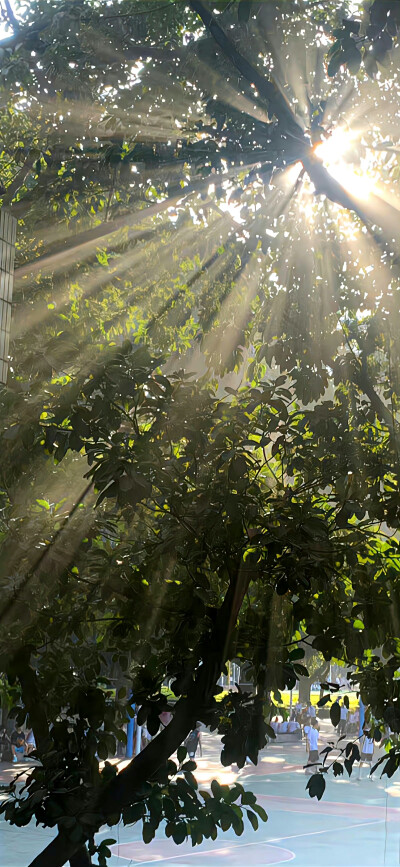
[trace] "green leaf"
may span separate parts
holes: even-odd
[[[333,53],[332,55],[327,68],[327,72],[329,77],[334,77],[339,70],[341,65],[345,63],[345,52],[340,49]]]
[[[268,820],[268,816],[266,812],[263,807],[262,808],[258,803],[252,805],[252,809],[256,812],[263,822],[269,821]]]
[[[325,779],[322,773],[316,773],[311,776],[307,783],[306,788],[308,790],[310,797],[315,797],[319,800],[321,799],[324,793],[326,785]]]
[[[333,726],[335,727],[339,724],[340,718],[340,705],[336,702],[331,706],[330,711],[330,718]]]
[[[137,803],[132,805],[125,808],[123,812],[123,820],[124,824],[130,824],[135,822],[142,818],[145,813],[145,805],[142,803]]]
[[[326,705],[330,700],[331,702],[331,695],[329,694],[327,695],[322,697],[317,703],[317,704],[318,707],[322,707]]]
[[[172,835],[174,842],[178,845],[183,843],[187,836],[187,828],[185,822],[178,822],[175,826],[172,831]]]
[[[248,805],[252,806],[256,804],[256,797],[252,792],[248,791],[247,791],[245,792],[244,792],[241,798],[241,804],[244,805]]]
[[[185,746],[181,745],[177,750],[177,759],[180,765],[183,763],[187,755],[187,749]]]
[[[142,834],[143,842],[148,845],[155,837],[155,830],[150,822],[143,822]]]
[[[258,830],[259,823],[256,814],[250,810],[247,810],[247,816],[252,826],[255,831]]]

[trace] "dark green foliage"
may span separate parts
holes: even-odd
[[[313,148],[346,120],[346,77],[338,74],[342,67],[357,78],[349,117],[373,113],[373,132],[362,131],[345,156],[358,169],[368,150],[386,155],[378,163],[382,186],[390,196],[398,179],[397,151],[390,125],[398,94],[391,82],[398,32],[398,4],[375,0],[356,21],[335,4],[162,2],[159,9],[144,0],[107,5],[30,3],[17,36],[0,48],[3,87],[1,173],[2,202],[20,217],[10,378],[1,392],[0,539],[0,664],[5,692],[19,723],[33,725],[40,759],[20,796],[13,788],[1,809],[20,828],[32,819],[62,832],[63,851],[50,859],[52,867],[87,842],[94,855],[96,830],[105,822],[141,822],[144,842],[150,842],[161,825],[175,842],[213,840],[221,830],[243,833],[245,814],[253,828],[268,817],[250,792],[213,782],[211,792],[198,790],[194,765],[181,745],[198,719],[223,736],[222,763],[255,762],[273,732],[268,723],[283,690],[312,673],[313,654],[323,665],[337,657],[350,666],[378,738],[387,724],[396,735],[400,729],[400,641],[396,625],[400,598],[398,415],[400,384],[398,259],[388,242],[399,231],[382,207],[382,235],[360,205],[329,173]],[[110,762],[134,703],[154,740],[123,774]],[[359,747],[339,741],[343,758],[331,762],[331,746],[307,785],[311,797],[322,798],[326,773],[351,773]],[[236,692],[218,700],[220,674],[232,660],[240,663],[257,693]],[[292,89],[285,64],[296,46],[296,70],[308,71],[316,60],[306,100]],[[383,770],[391,776],[398,767],[398,745],[387,736]],[[325,75],[318,39],[321,29],[333,38]],[[282,190],[296,165],[300,174],[290,195]],[[336,686],[325,683],[321,707],[332,699]],[[110,840],[97,847],[99,863],[106,863]],[[159,726],[162,712],[174,712],[169,728]],[[282,71],[272,58],[277,45],[282,45]],[[338,704],[329,709],[334,726],[340,721]],[[332,104],[340,106],[334,116],[325,117]]]
[[[310,797],[315,797],[319,800],[321,799],[325,790],[326,784],[325,778],[322,773],[314,773],[310,778],[307,783],[306,787],[309,793]]]
[[[346,67],[351,74],[356,74],[362,63],[368,75],[373,78],[378,71],[379,67],[387,64],[389,54],[393,46],[393,40],[397,38],[400,25],[400,8],[397,0],[374,0],[371,5],[366,7],[363,20],[343,19],[341,27],[334,30],[332,34],[335,40],[328,53],[329,61],[327,71],[329,76],[335,76],[341,66]]]

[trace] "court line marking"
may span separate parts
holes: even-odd
[[[130,865],[151,865],[161,864],[165,861],[170,860],[174,860],[177,858],[191,857],[193,855],[215,854],[215,852],[221,851],[225,853],[230,849],[237,848],[247,845],[256,845],[251,843],[249,844],[241,844],[228,847],[222,847],[218,850],[213,849],[199,852],[191,852],[176,856],[169,856],[166,858],[156,858],[151,861],[140,862],[134,859],[121,855],[116,855],[113,851],[112,856],[129,861]],[[288,853],[291,857],[286,859],[286,862],[275,862],[275,864],[288,863],[296,858],[295,854],[292,850],[282,847],[277,847],[272,845],[269,847],[277,852],[283,852]]]
[[[353,830],[354,828],[379,824],[384,822],[384,819],[379,819],[374,821],[364,822],[332,829],[326,829],[283,837],[273,838],[240,844],[233,841],[227,841],[228,845],[224,845],[220,847],[206,850],[191,851],[171,856],[168,856],[145,861],[138,861],[133,858],[127,858],[114,852],[112,854],[125,860],[129,860],[133,864],[143,865],[160,864],[166,861],[171,861],[183,858],[202,855],[215,854],[219,851],[224,850],[243,848],[260,845],[269,845],[291,839],[327,833],[337,833],[338,831]],[[129,845],[128,841],[127,843],[114,844],[110,849],[114,849],[117,846]],[[142,841],[131,841],[137,843]],[[273,846],[271,848],[279,848]],[[293,851],[288,849],[289,852]]]
[[[374,825],[385,822],[385,819],[379,819],[377,820],[369,821],[341,827],[333,829],[326,829],[309,832],[281,837],[271,838],[267,841],[262,842],[271,842],[271,843],[284,841],[286,840],[315,835],[318,835],[326,833],[335,833],[339,831],[351,830],[355,828],[360,827]],[[247,845],[255,845],[255,843],[251,843]]]

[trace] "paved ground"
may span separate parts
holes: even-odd
[[[189,843],[178,846],[160,834],[149,847],[141,843],[139,827],[103,828],[98,837],[117,838],[109,867],[128,867],[157,864],[161,867],[243,867],[264,867],[292,862],[295,867],[400,867],[400,778],[368,780],[365,767],[360,781],[356,778],[329,778],[326,792],[321,802],[309,798],[305,790],[306,779],[302,768],[306,753],[302,744],[272,744],[263,752],[258,767],[248,766],[238,773],[236,768],[222,768],[218,761],[218,741],[207,734],[203,738],[203,757],[198,760],[198,780],[204,788],[213,778],[228,783],[237,779],[253,791],[270,818],[256,833],[246,824],[245,833],[238,839],[233,832],[222,833],[215,843],[206,842],[193,850]],[[27,867],[31,860],[51,838],[51,832],[36,828],[16,830],[0,821],[0,867]],[[13,769],[9,766],[1,766],[0,779],[8,778]],[[326,723],[324,738],[331,734]]]

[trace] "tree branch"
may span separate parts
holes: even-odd
[[[20,25],[14,14],[13,10],[11,6],[10,0],[4,0],[4,5],[6,10],[6,14],[9,22],[15,31],[19,31]]]
[[[262,76],[237,50],[234,44],[226,34],[210,11],[206,8],[201,0],[190,0],[189,5],[199,16],[225,55],[248,82],[255,87],[258,92],[269,104],[270,114],[274,114],[285,128],[286,132],[299,139],[299,147],[309,148],[309,142],[305,137],[302,127],[298,122],[285,96],[281,93],[276,84]]]
[[[358,386],[368,398],[377,416],[388,428],[391,439],[395,442],[395,431],[392,414],[390,410],[383,401],[375,390],[368,373],[366,361],[364,357],[362,357],[361,365],[355,379]]]
[[[317,194],[324,194],[333,202],[355,212],[367,226],[368,221],[366,216],[360,209],[353,198],[329,173],[319,158],[315,156],[310,140],[305,134],[284,94],[278,89],[277,85],[260,74],[239,52],[211,13],[204,5],[202,0],[190,0],[189,5],[199,16],[225,55],[245,79],[256,88],[260,95],[268,101],[270,114],[274,114],[282,126],[283,132],[295,139],[298,144],[298,160],[301,161],[315,188]]]
[[[32,170],[33,164],[32,157],[28,154],[23,164],[18,171],[11,182],[6,188],[4,193],[2,196],[2,206],[5,207],[10,205],[16,194],[23,185],[25,180]]]

